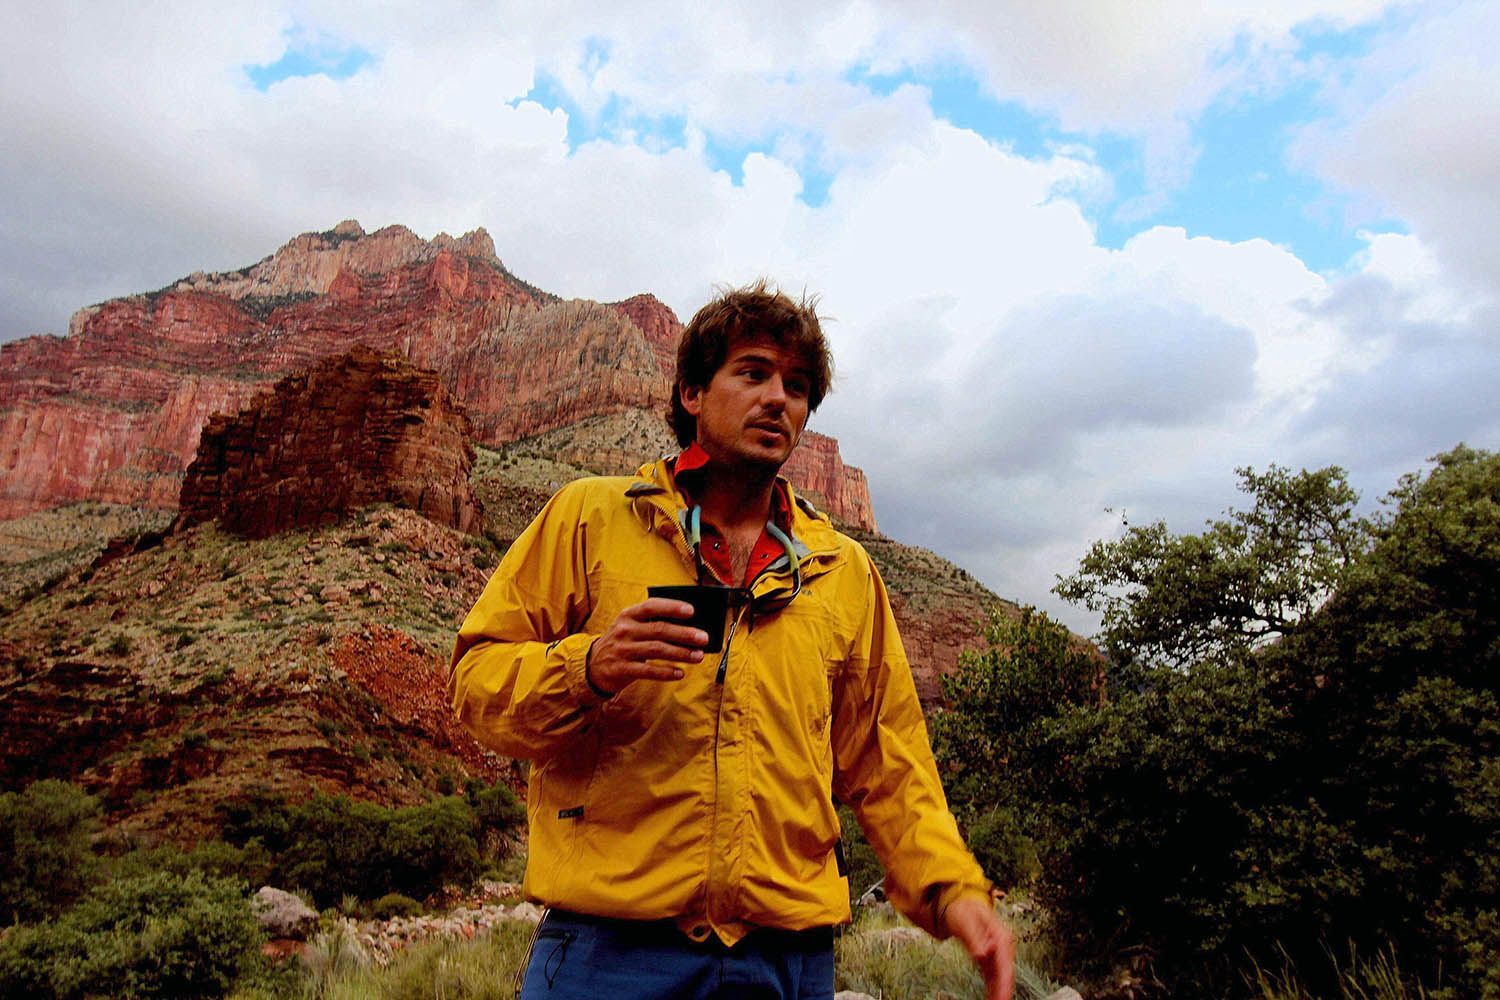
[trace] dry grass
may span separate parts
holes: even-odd
[[[235,1000],[268,1000],[291,997],[325,1000],[415,1000],[438,997],[453,1000],[510,1000],[515,973],[524,960],[532,928],[528,923],[506,923],[471,940],[435,939],[408,948],[386,967],[378,966],[340,924],[319,936],[309,948],[297,977],[284,975],[240,990]],[[909,925],[885,914],[865,913],[836,943],[836,988],[863,991],[882,1000],[966,1000],[984,997],[983,984],[966,955],[955,942],[937,943],[924,936],[915,940],[888,941],[882,933]],[[1015,996],[1019,1000],[1040,1000],[1055,991],[1056,985],[1039,973],[1024,943]]]
[[[1311,992],[1288,961],[1279,969],[1273,970],[1256,967],[1246,981],[1257,1000],[1426,1000],[1430,994],[1422,984],[1412,983],[1403,976],[1394,952],[1380,951],[1372,957],[1361,956],[1352,946],[1346,959],[1330,954],[1328,958],[1339,990],[1336,996]]]
[[[953,940],[940,943],[923,934],[911,935],[910,924],[886,911],[872,910],[861,913],[836,944],[836,989],[860,991],[883,1000],[931,1000],[936,997],[951,1000],[981,1000],[986,995],[983,981],[959,943]],[[1059,988],[1043,971],[1048,962],[1048,949],[1037,928],[1013,917],[1019,938],[1015,1000],[1042,1000]]]

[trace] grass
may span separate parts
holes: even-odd
[[[346,924],[335,924],[312,941],[296,975],[283,973],[254,980],[234,995],[235,1000],[278,1000],[291,997],[324,1000],[428,1000],[512,1000],[515,975],[523,963],[533,928],[528,922],[505,922],[470,939],[434,938],[401,950],[389,964],[382,967],[356,940]],[[927,938],[889,942],[877,935],[882,931],[909,925],[889,915],[865,914],[841,936],[835,946],[837,990],[855,989],[886,1000],[928,1000],[935,997],[963,1000],[984,997],[983,983],[957,942],[938,943]],[[1026,960],[1024,944],[1017,977],[1016,1000],[1040,1000],[1057,989]]]
[[[1351,945],[1347,961],[1329,952],[1328,959],[1339,992],[1335,995],[1311,991],[1288,960],[1279,970],[1269,970],[1256,966],[1251,974],[1246,976],[1246,983],[1257,1000],[1426,1000],[1431,995],[1421,983],[1413,984],[1403,975],[1393,951],[1381,950],[1372,957],[1364,957]]]
[[[924,935],[914,940],[890,940],[880,932],[912,926],[898,917],[874,910],[861,913],[836,943],[836,990],[854,990],[887,1000],[928,1000],[937,996],[955,1000],[984,1000],[984,982],[957,940],[939,942]],[[1045,956],[1044,945],[1023,926],[1017,927],[1020,938],[1015,991],[1015,1000],[1043,1000],[1059,988],[1039,969]]]
[[[470,939],[434,938],[404,949],[388,966],[379,966],[342,923],[315,938],[302,959],[302,974],[261,977],[232,995],[232,1000],[281,1000],[285,998],[336,1000],[514,1000],[514,976],[525,957],[534,926],[524,921],[507,921]]]

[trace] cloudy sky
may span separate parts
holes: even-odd
[[[883,530],[951,557],[1005,596],[1039,605],[1086,629],[1089,619],[1048,594],[1093,540],[1156,517],[1189,531],[1235,502],[1235,467],[1344,465],[1372,503],[1403,473],[1458,442],[1500,448],[1500,59],[1500,3],[1270,0],[1257,3],[1097,0],[717,4],[447,3],[96,4],[19,1],[0,9],[0,339],[64,331],[72,310],[112,296],[157,288],[193,270],[233,269],[267,255],[293,235],[356,217],[367,229],[400,222],[425,237],[486,227],[513,272],[560,295],[612,300],[649,289],[687,318],[718,284],[764,275],[823,296],[841,379],[812,426],[840,438],[846,460],[866,468]]]

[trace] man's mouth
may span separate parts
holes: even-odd
[[[785,428],[775,424],[753,423],[749,426],[754,430],[773,434],[783,437],[787,437],[787,432]]]

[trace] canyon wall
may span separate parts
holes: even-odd
[[[78,311],[66,337],[34,337],[0,345],[0,520],[84,498],[173,508],[203,425],[213,413],[235,413],[279,378],[362,345],[437,372],[445,388],[467,410],[477,441],[495,446],[602,415],[666,407],[680,323],[670,310],[649,294],[611,304],[562,300],[516,278],[503,266],[484,230],[425,241],[400,225],[368,233],[348,220],[330,231],[299,235],[268,258],[235,272],[195,273],[157,292],[120,298]],[[874,524],[863,474],[841,464],[835,442],[810,438],[788,468],[842,520],[870,528]]]

